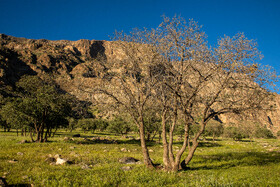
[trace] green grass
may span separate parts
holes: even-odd
[[[280,186],[280,140],[255,140],[252,142],[238,142],[230,140],[216,141],[202,141],[200,146],[197,150],[194,157],[189,166],[189,170],[175,173],[148,169],[142,164],[136,165],[131,165],[133,169],[129,171],[124,171],[120,168],[124,165],[118,163],[118,159],[126,156],[132,156],[142,161],[141,149],[137,141],[128,140],[108,134],[93,134],[96,136],[109,136],[118,140],[118,144],[112,144],[85,142],[82,138],[75,138],[74,141],[63,141],[64,136],[71,136],[65,132],[61,132],[47,143],[34,143],[18,144],[19,141],[25,139],[29,140],[29,137],[17,137],[15,132],[8,133],[0,132],[0,176],[5,175],[9,185],[30,184],[37,186],[255,186]],[[73,164],[60,166],[52,165],[45,161],[49,154],[59,154],[64,158],[71,160]],[[162,149],[160,144],[153,143],[149,143],[149,149],[154,150],[150,154],[155,163],[162,164]],[[89,169],[82,169],[83,163],[92,167]],[[125,148],[131,152],[123,152],[119,150]],[[19,160],[15,163],[8,163],[13,159]],[[94,136],[91,134],[81,134],[84,136]],[[18,151],[24,154],[18,156]],[[82,132],[73,132],[73,134]],[[175,146],[181,145],[176,143]]]

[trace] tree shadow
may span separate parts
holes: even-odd
[[[195,157],[199,160],[193,160],[191,163],[192,166],[187,168],[187,170],[201,170],[220,169],[227,169],[232,167],[241,166],[260,166],[267,165],[273,163],[280,163],[280,152],[241,152],[243,153],[237,152],[233,152],[231,153],[227,153],[212,155],[198,155]],[[196,166],[196,165],[200,165],[201,166]]]
[[[216,142],[210,141],[201,141],[200,143],[199,141],[198,147],[202,148],[203,147],[221,147],[222,145]],[[183,144],[183,142],[174,142],[173,145],[175,145],[179,146]],[[190,142],[191,147],[192,146],[192,142]]]

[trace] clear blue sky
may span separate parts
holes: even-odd
[[[36,39],[42,38],[52,40],[58,40],[62,39],[73,40],[86,39],[109,40],[115,30],[127,32],[136,27],[141,28],[156,28],[162,21],[161,15],[165,15],[172,18],[175,14],[180,15],[186,19],[192,18],[201,25],[208,36],[209,43],[214,45],[217,39],[225,34],[231,36],[239,32],[244,32],[248,38],[257,40],[260,50],[264,56],[262,63],[272,65],[280,76],[280,0],[90,0],[0,0],[0,33],[20,37]]]

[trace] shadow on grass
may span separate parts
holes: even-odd
[[[194,160],[191,163],[192,166],[187,170],[201,170],[220,169],[227,169],[232,167],[241,166],[260,166],[267,165],[273,163],[280,163],[280,152],[241,152],[243,153],[237,152],[234,152],[230,153],[223,154],[209,155],[198,155],[195,157],[199,160]],[[200,165],[201,166],[196,166],[196,165]]]
[[[202,147],[200,148],[207,147],[221,147],[222,145],[216,142],[212,141],[201,141],[200,143],[199,141],[198,147]],[[183,144],[183,142],[174,142],[173,145],[175,145],[179,146]],[[190,142],[190,145],[192,145],[192,142]]]

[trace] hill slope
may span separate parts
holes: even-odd
[[[42,78],[45,76],[51,77],[62,89],[71,94],[76,96],[78,99],[92,101],[92,95],[79,89],[81,87],[94,87],[98,82],[97,76],[101,73],[104,67],[97,61],[103,60],[104,61],[113,59],[122,58],[123,54],[120,50],[113,46],[113,42],[107,41],[86,40],[70,41],[65,40],[53,41],[42,39],[38,40],[12,37],[4,34],[0,34],[0,87],[9,86],[13,87],[23,74],[37,75]],[[249,120],[253,120],[265,125],[275,133],[280,130],[280,96],[277,94],[275,103],[277,110],[271,112],[252,115]],[[247,119],[242,119],[238,116],[229,115],[219,116],[224,123],[236,123]],[[1,94],[6,94],[3,90]]]

